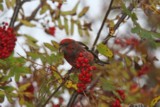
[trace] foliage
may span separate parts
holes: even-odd
[[[83,6],[82,1],[78,1],[73,8],[69,10],[64,10],[62,7],[68,2],[61,0],[39,0],[38,6],[33,10],[29,16],[26,16],[23,5],[28,4],[35,1],[29,0],[0,0],[0,14],[6,11],[12,10],[14,11],[13,15],[9,18],[14,25],[13,29],[17,36],[17,45],[21,37],[25,40],[25,44],[20,44],[21,48],[25,54],[24,56],[19,53],[14,52],[9,56],[0,60],[0,102],[3,103],[5,98],[9,101],[9,105],[13,107],[18,105],[14,102],[18,102],[19,105],[25,105],[28,107],[42,107],[47,104],[54,107],[67,106],[66,103],[70,102],[74,103],[76,107],[79,105],[86,107],[106,107],[110,106],[115,107],[124,107],[132,104],[141,103],[148,106],[155,107],[159,106],[158,102],[160,102],[160,84],[159,86],[160,78],[160,70],[155,66],[155,62],[158,60],[154,52],[158,50],[160,41],[159,23],[160,15],[160,10],[156,7],[160,7],[160,2],[157,0],[143,0],[138,2],[134,1],[118,0],[114,0],[113,5],[107,10],[116,18],[111,18],[107,16],[107,20],[103,22],[105,27],[110,30],[107,37],[101,37],[105,40],[99,39],[100,43],[96,44],[95,50],[90,50],[95,56],[103,56],[102,62],[109,62],[109,64],[98,64],[96,63],[90,67],[96,66],[95,71],[89,70],[92,76],[88,77],[90,81],[86,83],[86,80],[82,80],[85,87],[79,94],[79,100],[73,100],[72,98],[76,98],[73,93],[78,88],[82,88],[77,85],[79,77],[78,74],[83,70],[77,69],[66,70],[60,67],[66,64],[62,54],[59,50],[59,38],[58,30],[65,33],[66,38],[72,36],[70,35],[78,34],[83,40],[87,38],[94,38],[92,34],[95,30],[93,26],[95,25],[94,21],[101,21],[100,17],[93,20],[86,15],[90,10],[90,6]],[[32,35],[22,33],[22,26],[34,29],[41,27],[43,32],[55,39],[41,44],[37,43],[39,42],[36,38],[41,35],[36,34]],[[119,30],[116,26],[120,27],[131,22],[133,27],[128,28],[127,31],[126,36],[118,34]],[[145,20],[140,18],[138,12],[139,8],[146,16],[146,22],[149,24],[144,27],[139,20]],[[71,98],[66,100],[62,95],[67,91],[71,97]],[[130,11],[127,4],[130,4],[134,10]],[[5,49],[1,42],[0,43],[0,49],[4,48]],[[54,103],[54,99],[58,99],[58,104]],[[106,9],[105,3],[100,8]],[[106,12],[102,9],[101,16]],[[50,19],[46,21],[46,17]],[[51,96],[53,100],[49,100]],[[17,12],[15,8],[19,9]],[[106,30],[103,31],[107,34]]]

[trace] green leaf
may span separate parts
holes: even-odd
[[[24,36],[29,40],[35,43],[37,42],[37,40],[31,36],[25,34]]]
[[[25,84],[24,84],[19,87],[19,91],[25,91],[31,84],[32,83],[27,83]]]
[[[69,30],[68,19],[66,18],[64,18],[64,28],[67,35],[69,35]]]
[[[2,103],[4,101],[5,93],[3,90],[0,90],[0,103]]]
[[[30,22],[26,20],[19,19],[20,22],[26,26],[31,27],[35,27],[35,25]]]
[[[27,55],[31,57],[33,58],[31,59],[35,59],[34,60],[39,58],[39,53],[31,52],[27,52]]]
[[[0,4],[0,10],[3,11],[3,9],[4,9],[2,4]]]
[[[58,50],[59,48],[59,43],[57,43],[57,42],[52,40],[51,42],[54,47]]]
[[[9,93],[15,90],[15,88],[11,86],[1,86],[0,89],[2,89],[6,92]]]
[[[80,21],[78,19],[77,24],[78,28],[78,32],[80,36],[83,36],[83,31],[82,30]]]
[[[104,91],[114,91],[116,88],[112,82],[106,79],[102,78],[100,79],[102,87]]]
[[[62,29],[65,27],[62,25],[62,22],[59,16],[58,21],[58,26],[61,30]]]
[[[78,17],[81,17],[86,14],[86,13],[89,9],[88,5],[87,7],[84,7],[82,11],[79,13]]]
[[[105,56],[109,57],[113,57],[113,53],[112,52],[107,46],[102,43],[101,43],[97,45],[97,48],[98,52]]]
[[[74,8],[70,11],[63,11],[59,12],[62,13],[60,14],[64,16],[67,15],[75,15],[79,4],[81,2],[79,1],[78,1]]]
[[[72,18],[71,20],[71,25],[70,32],[72,36],[74,32],[74,22]]]
[[[46,47],[52,51],[55,51],[54,47],[50,44],[48,43],[44,43],[45,47]]]

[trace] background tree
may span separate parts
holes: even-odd
[[[159,0],[134,0],[130,1],[124,0],[109,0],[98,2],[102,5],[91,8],[93,4],[83,0],[72,1],[54,0],[0,0],[0,20],[1,22],[0,33],[0,100],[3,106],[7,106],[16,107],[24,105],[28,107],[58,107],[63,106],[72,107],[124,107],[138,105],[155,107],[159,107],[160,93],[160,88],[159,84],[160,80],[159,63],[158,59],[160,36],[159,28],[160,10],[159,11],[160,4]],[[98,60],[109,63],[110,64],[90,64],[88,60],[83,54],[77,54],[76,65],[76,69],[71,69],[71,66],[64,60],[63,53],[59,52],[59,42],[65,38],[73,38],[77,41],[81,41],[85,49],[89,49]],[[101,8],[101,12],[96,15],[96,10]],[[45,40],[48,42],[40,42],[40,40]]]

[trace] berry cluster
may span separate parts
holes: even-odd
[[[123,47],[126,46],[131,45],[135,47],[139,45],[139,40],[133,37],[129,38],[122,39],[120,38],[115,39],[115,44],[119,45]]]
[[[8,23],[2,23],[2,27],[0,27],[0,59],[6,58],[10,56],[10,55],[14,49],[16,40],[16,36],[13,32],[13,29],[8,27],[7,29]]]
[[[116,90],[116,91],[119,95],[122,101],[126,100],[125,99],[125,95],[124,90]],[[121,107],[120,98],[119,100],[116,96],[116,100],[112,103],[112,107]]]
[[[89,60],[86,58],[85,57],[83,54],[84,53],[80,53],[78,59],[77,57],[76,63],[77,69],[78,67],[81,71],[79,75],[78,74],[79,82],[77,85],[78,89],[77,92],[81,93],[82,92],[86,89],[87,83],[88,85],[91,81],[92,74],[91,71],[96,69],[96,67],[95,66],[91,66],[89,63]]]
[[[45,32],[53,36],[55,36],[55,33],[56,29],[53,25],[53,27],[50,27],[44,31],[47,31]]]

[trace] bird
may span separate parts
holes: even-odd
[[[97,55],[93,52],[90,50],[89,49],[85,44],[79,41],[73,40],[75,39],[66,38],[61,40],[59,45],[60,45],[59,51],[63,53],[64,55],[64,57],[69,64],[73,67],[76,68],[76,61],[79,56],[79,54],[81,54],[86,58],[88,59],[89,63],[94,63],[94,62],[99,64],[101,65],[105,64],[109,64],[109,62],[104,62],[100,60],[99,59]]]

